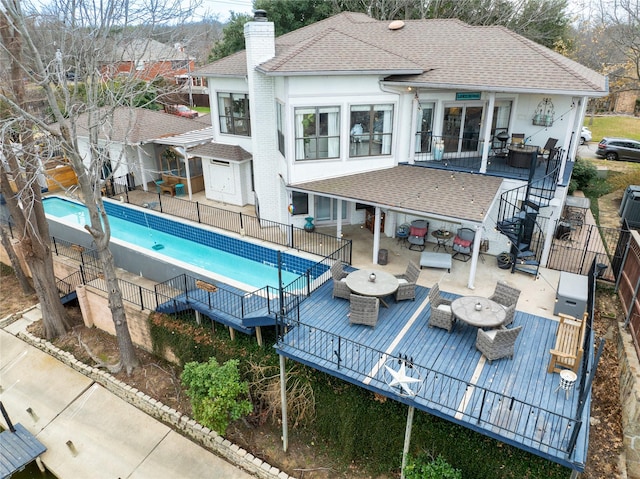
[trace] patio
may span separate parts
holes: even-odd
[[[554,345],[558,318],[553,313],[560,271],[541,269],[538,278],[499,269],[494,256],[481,254],[476,274],[475,289],[468,289],[467,284],[471,262],[453,261],[451,271],[428,268],[421,270],[415,300],[397,303],[389,297],[389,308],[381,308],[377,328],[358,325],[348,326],[349,301],[332,298],[330,280],[318,288],[300,306],[299,315],[287,318],[289,329],[277,346],[279,354],[352,383],[441,417],[579,471],[585,467],[589,429],[580,425],[588,424],[589,410],[588,401],[578,422],[580,380],[568,398],[558,389],[560,374],[548,374],[549,351]],[[451,334],[427,325],[430,308],[427,298],[429,289],[438,282],[442,292],[450,298],[465,295],[490,296],[498,279],[522,290],[513,327],[524,326],[516,344],[514,358],[497,360],[490,365],[475,348],[476,328],[458,322]],[[392,274],[403,274],[409,261],[419,262],[420,252],[408,249],[404,243],[395,238],[381,237],[380,246],[388,251],[387,265],[374,265],[372,261],[373,234],[361,224],[343,227],[343,238],[352,240],[352,268],[376,268]],[[421,375],[421,385],[415,396],[398,395],[398,390],[389,386],[385,362],[397,368],[399,357]],[[426,251],[437,249],[437,239],[429,235]],[[335,235],[335,227],[318,227],[317,232]],[[194,197],[198,202],[218,207],[224,206],[201,197]],[[242,208],[244,213],[251,214],[250,208]],[[567,452],[576,441],[572,454]],[[579,433],[572,438],[573,430]]]

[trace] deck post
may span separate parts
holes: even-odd
[[[409,406],[405,433],[405,437],[403,451],[401,471],[401,479],[405,478],[404,474],[404,470],[406,466],[407,456],[409,451],[413,420],[415,408],[414,406]]]
[[[282,422],[282,432],[283,450],[286,452],[288,448],[288,424],[287,411],[286,388],[286,381],[285,358],[283,355],[279,355],[280,371],[281,393]]]

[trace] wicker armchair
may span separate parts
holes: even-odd
[[[344,280],[348,274],[344,271],[342,262],[338,261],[332,265],[331,269],[331,273],[333,281],[333,292],[331,296],[346,299],[350,299],[351,291]]]
[[[429,293],[429,299],[431,307],[431,311],[429,319],[429,327],[438,327],[444,329],[451,333],[455,322],[455,318],[451,310],[451,301],[444,298],[440,293],[438,284],[436,283],[431,289]]]
[[[490,363],[494,360],[506,357],[512,358],[514,354],[514,350],[515,342],[523,326],[519,326],[511,329],[497,329],[486,331],[479,329],[477,333],[477,337],[475,346],[486,358]]]
[[[488,298],[506,307],[513,305],[514,306],[516,305],[522,290],[509,286],[505,281],[498,281],[496,285],[494,293]]]
[[[505,327],[510,325],[513,323],[515,316],[515,305],[510,305],[512,306],[505,307],[506,314],[505,319],[502,324],[501,326]]]
[[[420,267],[412,261],[410,261],[405,272],[400,275],[396,275],[399,281],[399,287],[395,294],[395,298],[396,302],[403,300],[415,300],[415,293],[417,281],[420,273]]]
[[[378,320],[379,306],[380,300],[375,297],[370,297],[351,294],[350,297],[350,309],[349,318],[350,324],[359,324],[371,326],[375,328]]]

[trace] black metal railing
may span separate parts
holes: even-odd
[[[234,212],[182,198],[159,193],[145,192],[141,189],[136,189],[135,194],[130,194],[132,190],[127,185],[125,180],[120,181],[116,178],[112,189],[107,196],[118,198],[125,202],[202,224],[285,247],[314,254],[322,257],[335,256],[335,251],[340,251],[340,260],[347,264],[351,264],[352,260],[351,240],[347,240],[315,231],[310,232],[302,228],[265,219],[239,212]]]
[[[184,297],[185,303],[191,299],[206,305],[210,309],[218,311],[241,320],[250,315],[258,313],[271,314],[277,311],[278,290],[272,287],[267,286],[252,292],[243,293],[238,290],[234,291],[223,284],[218,282],[213,284],[185,274],[180,275],[155,285],[154,289],[157,294],[164,298]]]
[[[482,157],[485,144],[484,140],[473,138],[460,138],[456,136],[440,136],[416,134],[416,141],[420,146],[421,151],[414,153],[414,161],[419,165],[434,168],[476,173],[480,172],[482,167]],[[493,175],[521,179],[527,179],[531,176],[536,177],[542,177],[550,171],[545,163],[537,162],[528,168],[521,168],[510,165],[508,159],[508,151],[505,143],[490,141],[488,149],[488,154],[485,173]],[[437,144],[441,145],[445,149],[440,154]]]
[[[79,245],[59,238],[51,237],[52,252],[56,255],[63,256],[78,262],[82,265],[89,265],[97,267],[99,264],[98,254],[96,250]]]
[[[450,417],[454,416],[459,420],[486,429],[539,450],[546,449],[562,455],[571,453],[576,443],[571,444],[571,432],[579,425],[576,419],[536,405],[466,381],[411,361],[410,366],[420,372],[423,385],[411,399],[421,409],[427,408],[437,414]],[[384,390],[389,389],[385,376],[384,364],[388,361],[407,362],[406,358],[392,356],[382,351],[303,322],[296,318],[278,316],[278,337],[276,347],[287,352],[298,351],[309,361],[326,371],[340,371],[342,376],[349,377],[354,384],[366,381],[369,386]],[[459,406],[463,397],[472,394],[466,407],[461,411]],[[545,434],[538,434],[544,428]],[[395,396],[396,390],[389,392]]]

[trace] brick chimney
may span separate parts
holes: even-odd
[[[255,10],[253,20],[245,24],[244,31],[246,50],[247,76],[250,106],[255,194],[259,203],[261,218],[285,223],[288,218],[286,206],[286,193],[279,176],[286,177],[286,172],[282,171],[284,167],[277,145],[277,141],[274,79],[256,71],[256,67],[275,56],[275,34],[274,23],[268,22],[265,10]]]

